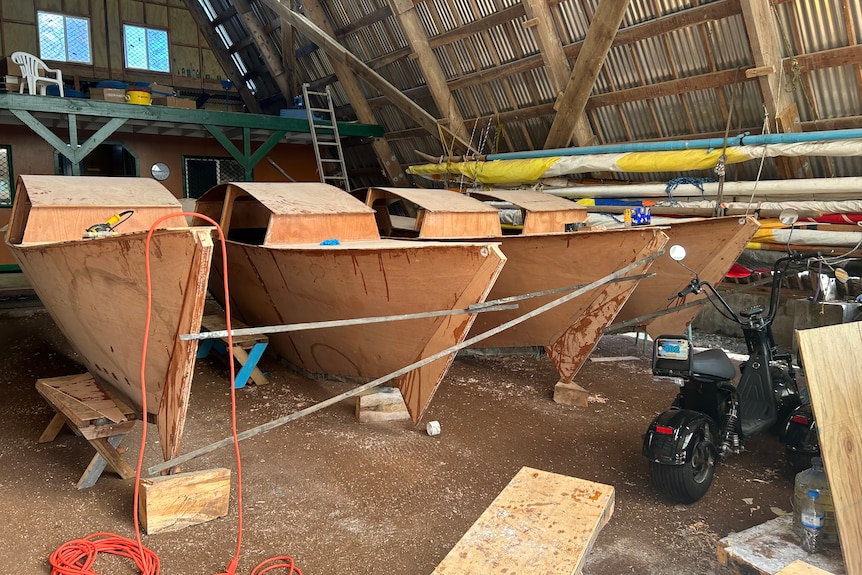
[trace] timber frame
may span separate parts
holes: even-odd
[[[67,98],[34,97],[12,93],[0,93],[0,124],[22,123],[31,129],[71,162],[73,175],[80,175],[80,162],[99,145],[117,131],[130,131],[135,133],[195,137],[213,136],[244,169],[246,182],[252,180],[252,169],[281,141],[311,142],[308,119],[267,116],[263,115],[123,104],[118,103]],[[339,122],[339,133],[345,137],[372,138],[382,136],[382,127],[374,125]],[[68,130],[68,143],[55,133],[57,129]],[[243,150],[238,149],[231,140],[242,140]],[[255,150],[250,149],[252,140],[261,142]],[[82,131],[92,134],[82,141]]]

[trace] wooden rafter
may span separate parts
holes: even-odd
[[[771,73],[756,77],[760,88],[763,104],[772,119],[781,124],[780,129],[788,131],[801,131],[796,105],[790,93],[782,88],[782,80],[787,81],[783,76],[782,64],[781,33],[774,16],[770,0],[753,0],[741,3],[741,10],[755,68],[772,69]],[[809,162],[802,162],[798,160],[775,162],[780,175],[784,178],[804,177],[809,179],[812,174]]]
[[[381,92],[388,101],[435,137],[440,137],[441,130],[454,140],[456,154],[471,149],[471,145],[445,126],[441,126],[435,118],[338,43],[314,22],[287,7],[281,0],[262,0],[266,5],[326,52],[335,68],[335,63],[343,63],[350,75],[356,75]],[[314,8],[315,2],[311,2],[304,6],[307,13]],[[353,105],[359,105],[357,100],[350,99]],[[339,80],[343,75],[339,74]]]
[[[557,101],[557,114],[544,144],[544,149],[550,149],[568,146],[573,137],[576,124],[584,111],[596,78],[609,51],[631,0],[601,0],[585,37],[583,48],[577,59],[562,96]]]
[[[525,24],[534,23],[533,30],[554,91],[558,94],[562,93],[571,74],[569,63],[555,27],[553,17],[549,7],[545,0],[523,0],[522,4],[526,11],[527,16],[532,19]],[[595,137],[586,115],[582,113],[575,124],[574,139],[579,146],[586,146],[595,142]]]
[[[461,113],[447,85],[446,80],[439,63],[428,44],[427,37],[411,0],[388,0],[401,26],[403,32],[416,57],[429,90],[440,113],[446,121],[451,132],[457,134],[462,140],[469,141],[470,137],[465,127]]]
[[[253,113],[263,113],[258,101],[248,88],[244,79],[226,49],[223,42],[216,32],[212,23],[198,0],[184,0],[184,4],[195,21],[201,33],[207,41],[221,67],[236,89],[249,111]]]
[[[368,104],[356,77],[345,61],[333,57],[330,61],[342,86],[353,106],[354,112],[360,122],[373,124],[377,122],[373,112]],[[383,138],[374,138],[372,145],[381,167],[391,183],[398,186],[407,185],[407,177],[387,141]],[[331,29],[326,20],[321,6],[316,2],[308,2],[305,6],[306,13],[310,20],[310,24],[314,25],[323,34],[331,33]],[[283,24],[292,29],[292,20],[285,14],[278,0],[262,0],[268,6],[282,17]],[[283,46],[283,52],[287,53],[288,48]],[[281,7],[277,9],[274,5]]]
[[[233,0],[234,6],[240,15],[264,62],[268,71],[287,102],[290,103],[295,93],[291,92],[291,86],[283,65],[281,56],[251,6],[248,0]]]

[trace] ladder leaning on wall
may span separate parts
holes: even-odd
[[[303,104],[306,108],[317,164],[320,181],[324,183],[329,183],[350,192],[350,188],[343,153],[329,85],[324,92],[312,91],[308,83],[304,83],[302,87],[303,91]]]

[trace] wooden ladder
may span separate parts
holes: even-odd
[[[329,85],[324,92],[312,91],[308,83],[304,83],[302,87],[303,91],[303,104],[307,111],[309,126],[317,162],[319,176],[322,183],[331,183],[349,192],[350,188],[338,127]]]

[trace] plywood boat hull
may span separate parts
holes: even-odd
[[[729,216],[675,223],[665,229],[670,239],[668,245],[678,244],[685,247],[687,254],[683,263],[697,272],[701,280],[717,285],[737,259],[759,227],[757,220],[749,216]],[[667,311],[680,304],[667,299],[686,287],[692,277],[692,273],[665,254],[656,260],[652,269],[656,276],[642,280],[617,317],[616,322],[630,322],[644,317],[634,325],[643,326],[651,337],[669,333],[683,333],[702,308],[697,305],[684,308],[677,311]],[[686,303],[698,301],[705,302],[704,295],[686,297]]]
[[[320,321],[387,316],[463,308],[484,301],[505,259],[498,247],[475,244],[432,246],[382,240],[349,247],[319,246],[264,247],[228,242],[229,282],[233,313],[250,325],[281,325]],[[313,375],[368,380],[384,376],[463,341],[475,314],[456,315],[276,334],[269,335],[270,347],[304,372]],[[455,355],[450,355],[395,379],[414,422],[420,419]],[[212,286],[221,285],[221,270],[213,267]]]
[[[668,239],[660,230],[643,228],[617,231],[579,232],[552,235],[503,237],[501,248],[508,258],[508,263],[490,293],[489,300],[571,286],[590,283],[658,252]],[[480,342],[476,347],[489,348],[512,348],[542,345],[557,368],[561,381],[571,381],[599,341],[603,328],[612,322],[638,284],[633,280],[606,284],[568,302]],[[533,310],[563,295],[555,294],[522,301],[518,310],[486,313],[476,318],[469,338]],[[650,271],[650,264],[646,264],[626,274],[632,276]]]
[[[445,190],[425,190],[401,188],[372,188],[363,193],[366,204],[377,209],[378,223],[391,230],[425,239],[467,240],[492,239],[499,241],[508,261],[488,297],[493,300],[591,283],[657,253],[668,240],[661,230],[654,228],[631,228],[623,230],[565,232],[569,227],[583,223],[587,212],[578,204],[535,191],[480,191],[473,197]],[[557,368],[563,382],[572,380],[601,337],[602,331],[615,317],[637,284],[636,279],[604,284],[566,303],[537,315],[474,345],[478,348],[544,347]],[[530,313],[565,294],[555,294],[520,300],[518,309],[480,314],[468,337],[474,337],[505,323]],[[498,208],[476,198],[502,203],[521,216],[520,235],[503,235]],[[389,212],[394,204],[401,204],[399,211],[417,213],[414,219],[393,217]],[[644,273],[651,267],[649,262],[628,272],[628,277]]]
[[[485,300],[506,259],[495,242],[427,243],[380,239],[372,210],[342,191],[324,184],[233,183],[211,189],[197,202],[198,211],[220,220],[227,234],[228,271],[232,313],[251,326],[284,325],[310,322],[379,317],[462,309]],[[477,314],[463,314],[270,334],[270,348],[306,374],[363,381],[384,377],[463,341]],[[391,381],[399,387],[414,423],[421,418],[455,355],[451,354]],[[222,269],[212,268],[211,292],[224,303]]]
[[[78,359],[98,381],[141,412],[142,398],[140,383],[141,356],[147,307],[147,287],[145,261],[146,228],[163,214],[179,212],[179,204],[165,188],[153,190],[145,181],[142,204],[164,192],[161,206],[140,206],[140,218],[129,219],[130,233],[93,239],[81,239],[81,224],[114,213],[111,186],[125,186],[126,193],[140,182],[128,178],[32,177],[20,179],[7,244],[51,317],[78,354]],[[197,343],[178,341],[178,335],[199,332],[212,253],[211,228],[158,229],[153,233],[150,250],[153,292],[151,324],[146,369],[148,419],[157,423],[164,459],[178,455],[187,410]],[[57,225],[43,227],[55,240],[39,241],[44,221],[55,221]],[[73,222],[65,235],[80,239],[62,239],[62,222]],[[169,220],[184,224],[183,218]]]

